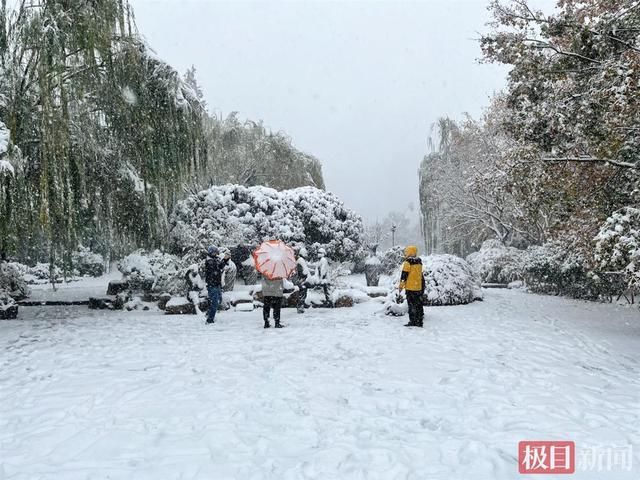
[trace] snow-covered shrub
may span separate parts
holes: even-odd
[[[482,291],[471,266],[463,259],[453,255],[444,254],[423,257],[426,284],[425,295],[425,305],[457,305],[470,303],[482,299]]]
[[[29,268],[28,272],[26,277],[34,283],[54,282],[58,282],[62,280],[63,274],[62,270],[56,265],[51,266],[49,263],[38,263],[34,266]]]
[[[72,254],[72,260],[74,269],[78,272],[79,275],[97,277],[101,276],[104,272],[104,260],[102,255],[93,252],[88,248],[80,246],[79,249]]]
[[[381,270],[383,274],[388,275],[392,275],[398,268],[402,263],[404,259],[404,248],[400,246],[395,246],[385,251],[382,256],[381,261]]]
[[[636,288],[640,286],[640,208],[626,207],[621,210],[612,214],[601,228],[596,238],[594,258],[599,269],[604,272],[620,272],[624,280],[629,287]]]
[[[156,250],[154,252],[148,253],[143,250],[137,250],[119,262],[118,269],[129,283],[129,287],[133,290],[150,291],[158,293],[169,293],[173,294],[184,293],[186,286],[185,274],[186,270],[181,259],[173,255]]]
[[[467,304],[483,298],[481,287],[471,266],[463,259],[453,255],[444,254],[422,257],[425,280],[425,293],[423,299],[424,305],[437,306]],[[399,284],[401,268],[397,268],[392,281],[392,286],[384,308],[388,315],[401,315],[404,311],[404,307],[393,305],[398,295],[397,285]]]
[[[20,268],[16,267],[16,263],[0,262],[0,290],[10,296],[17,299],[21,299],[29,296],[30,290],[24,279],[24,273],[21,273]]]
[[[17,317],[18,310],[18,306],[13,297],[9,295],[6,291],[0,289],[0,319],[13,319]]]
[[[597,299],[599,295],[598,286],[590,271],[588,263],[584,257],[561,242],[553,241],[540,246],[532,246],[527,249],[523,257],[523,266],[524,278],[529,290],[538,293],[564,295],[586,299]]]
[[[213,186],[189,197],[177,204],[170,218],[170,236],[175,249],[182,254],[205,250],[208,245],[231,248],[241,245],[256,246],[266,239],[280,239],[291,244],[305,244],[310,248],[315,244],[325,249],[330,258],[341,261],[351,259],[361,248],[363,229],[361,218],[343,205],[335,195],[313,187],[304,187],[280,192],[266,187],[247,187],[235,185]]]
[[[523,276],[522,263],[525,251],[506,246],[496,239],[493,239],[484,241],[479,251],[471,254],[466,258],[467,262],[473,267],[479,278],[483,283],[499,283],[508,284],[514,281],[521,280]]]

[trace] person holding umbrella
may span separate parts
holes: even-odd
[[[280,240],[270,240],[260,245],[252,254],[256,268],[262,275],[263,312],[264,328],[270,328],[269,318],[272,309],[275,323],[275,328],[282,328],[283,326],[280,322],[280,316],[284,287],[284,279],[289,278],[296,268],[296,261],[294,251]]]
[[[283,328],[283,326],[280,322],[282,301],[284,294],[284,283],[282,278],[276,279],[270,279],[263,275],[262,281],[263,307],[263,311],[264,329],[271,327],[269,320],[271,310],[273,310],[273,318],[275,322],[275,328]]]

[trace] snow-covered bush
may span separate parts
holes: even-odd
[[[482,299],[482,291],[471,266],[463,259],[453,255],[445,254],[441,255],[432,255],[423,258],[426,284],[425,295],[425,305],[457,305],[470,303]]]
[[[346,207],[335,195],[313,187],[304,187],[280,192],[266,187],[247,187],[235,185],[213,186],[189,197],[177,204],[170,218],[170,236],[176,251],[182,254],[194,251],[202,251],[210,244],[230,248],[240,245],[256,246],[264,240],[277,238],[291,244],[304,244],[311,248],[316,244],[326,250],[329,257],[339,261],[352,259],[361,248],[363,229],[361,218]]]
[[[78,272],[78,274],[83,276],[88,275],[86,276],[100,277],[104,272],[104,260],[102,255],[93,252],[88,248],[80,246],[78,250],[72,254],[72,260],[74,269]]]
[[[51,266],[49,263],[38,263],[34,266],[29,268],[27,275],[25,276],[30,283],[59,282],[62,280],[63,274],[62,270],[56,265]]]
[[[0,262],[0,290],[10,296],[17,299],[21,299],[29,296],[30,290],[24,279],[24,273],[21,273],[20,269],[16,267],[16,263]]]
[[[422,257],[425,280],[425,293],[423,299],[424,305],[437,306],[467,304],[483,298],[481,287],[471,266],[463,259],[453,255],[444,254]],[[397,268],[393,277],[391,289],[385,305],[385,312],[390,315],[401,315],[405,312],[406,308],[395,303],[398,295],[397,285],[399,284],[401,268]]]
[[[173,255],[156,250],[154,252],[148,253],[143,250],[137,250],[119,262],[118,269],[129,283],[129,287],[133,290],[150,291],[158,293],[169,293],[173,294],[184,293],[186,286],[185,274],[186,270],[181,259]]]
[[[404,259],[404,248],[400,246],[395,246],[385,251],[382,256],[381,261],[381,270],[383,274],[388,275],[392,275],[398,268],[402,263]]]
[[[599,295],[599,288],[594,278],[591,274],[588,263],[583,256],[575,252],[568,246],[558,241],[552,241],[540,246],[532,246],[527,249],[523,257],[523,266],[524,278],[529,290],[538,293],[564,295],[586,299],[597,299]]]
[[[484,241],[479,251],[471,254],[466,258],[467,262],[472,266],[478,277],[484,283],[501,283],[508,284],[523,278],[523,274],[522,263],[524,255],[524,251],[516,248],[506,246],[496,239],[493,239]]]
[[[13,319],[17,317],[18,310],[18,306],[13,297],[9,295],[6,291],[0,289],[0,319]]]
[[[624,280],[629,287],[636,288],[640,286],[640,208],[626,207],[610,216],[601,228],[596,238],[594,258],[599,269],[604,272],[620,272]]]

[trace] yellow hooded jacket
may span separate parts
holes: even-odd
[[[423,273],[422,260],[417,257],[406,258],[402,266],[402,271],[400,285],[400,290],[404,289],[408,291],[423,292],[425,287]]]

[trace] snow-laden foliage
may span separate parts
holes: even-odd
[[[422,257],[423,265],[423,272],[425,279],[425,291],[423,299],[424,304],[432,306],[457,305],[467,304],[483,298],[482,289],[473,269],[463,258],[452,255],[443,254]],[[404,306],[396,304],[401,269],[397,268],[392,278],[391,289],[385,305],[385,312],[390,315],[402,315],[407,311]]]
[[[80,246],[78,250],[72,254],[72,260],[74,269],[78,274],[83,276],[86,275],[96,277],[101,276],[104,272],[104,258],[99,254],[93,252],[88,248]]]
[[[640,209],[627,207],[610,216],[601,228],[596,238],[595,255],[595,260],[601,272],[621,272],[626,283],[631,287],[640,287]]]
[[[481,289],[471,266],[463,259],[453,255],[445,254],[441,255],[431,255],[423,258],[426,285],[425,294],[425,304],[430,305],[457,305],[470,303],[483,298]]]
[[[264,240],[279,239],[291,244],[305,244],[312,255],[320,248],[324,248],[331,259],[338,260],[351,259],[361,247],[362,237],[362,222],[360,217],[345,207],[335,195],[312,187],[304,187],[280,192],[266,187],[247,187],[236,185],[227,185],[213,187],[190,196],[177,204],[170,218],[170,235],[175,249],[182,254],[204,251],[208,245],[231,248],[241,245],[257,245]]]
[[[15,306],[16,304],[15,300],[14,299],[7,291],[0,289],[0,311],[5,311]]]
[[[13,263],[1,261],[0,264],[0,292],[4,292],[12,297],[19,299],[26,297],[30,294],[30,290],[24,279],[24,273]]]
[[[569,246],[561,242],[556,241],[546,243],[541,246],[532,246],[527,249],[523,257],[523,275],[528,288],[532,291],[541,293],[572,296],[576,298],[595,299],[599,298],[599,289],[594,278],[591,274],[588,261],[583,256],[576,252]]]
[[[29,283],[35,283],[58,282],[63,279],[63,271],[56,265],[51,266],[49,263],[40,262],[29,268],[25,277]]]
[[[396,246],[387,250],[382,254],[381,263],[381,270],[383,274],[387,275],[391,275],[398,269],[399,265],[403,262],[404,258],[404,248],[400,246]]]
[[[123,259],[118,264],[118,268],[128,282],[131,290],[152,291],[158,293],[168,293],[173,294],[184,293],[186,286],[185,276],[186,270],[184,263],[179,257],[156,250],[149,253],[143,250],[137,250]]]
[[[466,258],[467,262],[473,267],[480,280],[484,283],[503,283],[508,284],[523,278],[522,264],[524,251],[513,247],[508,247],[498,240],[486,240],[482,245],[479,251],[471,254]]]

